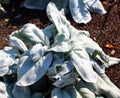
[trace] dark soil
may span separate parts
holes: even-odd
[[[78,29],[85,30],[89,31],[91,35],[91,39],[92,38],[101,46],[105,53],[111,56],[120,58],[120,19],[118,11],[117,5],[115,5],[112,9],[103,30],[101,32],[102,23],[103,25],[104,17],[105,15],[96,14],[92,14],[92,21],[90,22],[86,25],[76,24],[72,19],[70,15],[67,16],[68,20],[70,21],[72,25]],[[14,31],[19,29],[25,24],[29,22],[32,23],[36,24],[38,27],[42,29],[43,28],[50,24],[50,23],[46,15],[46,11],[45,10],[41,11],[37,10],[30,10],[23,7],[17,7],[21,4],[17,2],[16,4],[14,1],[14,3],[7,5],[3,5],[7,11],[9,13],[5,14],[0,14],[0,48],[1,50],[4,46],[8,45],[8,38],[9,34]],[[120,64],[116,64],[118,65],[106,69],[106,73],[114,84],[118,86],[120,89]],[[8,20],[9,18],[9,22]],[[109,46],[106,46],[107,45]]]

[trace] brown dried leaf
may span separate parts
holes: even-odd
[[[108,44],[105,45],[105,47],[111,49],[115,49],[117,47],[113,45],[108,43]]]

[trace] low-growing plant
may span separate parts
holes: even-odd
[[[9,36],[9,45],[0,50],[0,75],[4,81],[0,85],[0,97],[3,96],[6,98],[50,98],[48,97],[55,98],[120,98],[120,89],[111,82],[109,78],[105,73],[105,69],[114,64],[118,64],[120,61],[120,59],[108,56],[104,52],[100,46],[96,42],[91,39],[88,31],[82,30],[78,30],[69,23],[66,18],[57,8],[54,3],[50,2],[47,6],[46,10],[48,17],[52,23],[44,29],[40,29],[35,25],[30,23],[26,24],[19,30],[12,32]],[[8,75],[16,80],[11,83],[8,78]]]

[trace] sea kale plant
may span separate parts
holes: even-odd
[[[91,39],[88,31],[83,30],[79,30],[72,26],[63,14],[59,11],[54,3],[49,2],[46,9],[47,15],[52,24],[43,29],[39,29],[38,27],[33,24],[29,23],[24,25],[21,29],[13,32],[9,36],[9,46],[5,46],[4,48],[0,50],[0,76],[3,77],[3,81],[0,82],[0,98],[120,98],[120,89],[111,82],[109,78],[105,73],[105,69],[112,65],[120,63],[120,59],[112,57],[104,53],[102,49],[95,41]],[[14,80],[12,83],[7,76],[11,76]]]

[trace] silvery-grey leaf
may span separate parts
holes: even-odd
[[[84,88],[80,88],[79,91],[79,92],[82,96],[82,98],[96,98],[95,94],[93,93],[95,92],[93,92],[87,88],[83,87]]]
[[[55,88],[52,90],[51,97],[52,98],[71,98],[65,90],[59,88]]]
[[[99,76],[96,72],[97,77],[97,81],[94,83],[87,83],[82,80],[79,81],[77,85],[76,84],[77,89],[80,88],[78,89],[82,88],[86,88],[92,91],[93,93],[94,91],[94,94],[98,95],[102,95],[107,97],[105,98],[119,98],[120,97],[119,93],[120,95],[120,89],[115,89],[117,88],[107,83],[103,78],[104,77]]]
[[[26,36],[28,35],[25,35],[22,31],[23,28],[20,29],[15,31],[11,33],[9,37],[13,36],[18,38],[21,39],[28,48],[28,49],[31,48],[35,43],[36,45],[36,42],[31,40],[32,39],[28,39],[30,38]]]
[[[49,67],[47,71],[47,75],[51,78],[57,74],[57,67],[60,67],[61,65],[61,63],[62,65],[65,59],[64,55],[60,53],[57,53],[53,55],[53,58],[51,66]]]
[[[84,49],[88,52],[87,53],[91,55],[95,52],[97,52],[97,55],[93,58],[97,57],[96,58],[100,60],[104,63],[107,63],[108,62],[108,58],[102,49],[99,45],[97,45],[99,44],[94,41],[89,37],[83,34],[81,36],[80,34],[77,38],[77,35],[76,35],[73,36],[72,41],[74,37],[74,41],[75,40],[75,36],[76,36],[77,39],[80,44],[83,48],[86,48]]]
[[[82,98],[82,97],[79,93],[74,86],[68,86],[63,89],[69,94],[71,98]]]
[[[72,84],[76,81],[76,77],[75,76],[72,72],[64,75],[61,75],[61,77],[59,77],[59,79],[55,82],[52,84],[55,85],[56,87],[60,87],[58,88],[62,87]]]
[[[6,84],[2,82],[0,82],[0,98],[9,98],[9,96],[6,89],[7,89]]]
[[[21,68],[29,57],[29,51],[25,51],[20,57],[17,63],[18,69],[19,71]]]
[[[101,14],[105,14],[106,12],[100,0],[83,0],[83,2],[84,2],[86,7],[87,7],[89,11]]]
[[[86,9],[84,2],[83,4],[83,0],[69,0],[69,3],[70,11],[75,22],[78,23],[82,23],[86,24],[91,20],[91,16],[87,8]]]
[[[97,78],[95,73],[92,67],[92,65],[90,61],[89,55],[87,53],[84,48],[83,48],[78,44],[77,43],[74,47],[74,48],[70,53],[71,59],[74,66],[79,74],[82,78],[84,80],[87,82],[94,82],[92,83],[96,82]]]
[[[120,92],[120,89],[112,82],[108,76],[104,73],[105,74],[100,74],[100,77],[108,84],[112,91],[113,88],[115,92]]]
[[[29,56],[23,63],[22,67],[20,69],[19,67],[18,74],[18,78],[17,85],[20,86],[28,86],[35,83],[37,81],[47,72],[47,70],[51,63],[52,59],[52,53],[51,52],[49,53],[45,56],[41,57],[37,62],[33,62],[30,58]]]
[[[11,46],[15,46],[16,47],[22,51],[27,51],[28,50],[27,47],[22,40],[16,37],[12,36],[10,36],[9,41]]]
[[[108,67],[113,66],[120,63],[120,59],[118,58],[107,56],[109,61],[108,60],[108,64],[106,66]]]
[[[9,69],[9,67],[13,65],[14,63],[15,65],[15,60],[9,56],[11,55],[6,53],[2,50],[0,50],[0,76],[3,76],[8,73]]]
[[[56,29],[54,24],[52,24],[46,27],[42,30],[46,36],[50,39],[53,35],[53,31]]]
[[[72,62],[68,61],[64,62],[64,63],[60,65],[58,69],[56,67],[57,73],[57,74],[53,77],[57,79],[66,74],[70,73],[74,67],[72,64]]]
[[[31,98],[31,95],[30,88],[26,86],[20,86],[14,85],[14,87],[12,93],[13,98]]]
[[[33,24],[29,23],[28,23],[26,24],[25,24],[21,30],[21,32],[25,34],[30,40],[36,42],[40,42],[45,45],[49,46],[49,40],[47,36],[42,32],[42,30],[37,27]]]
[[[25,0],[25,2],[24,6],[27,8],[32,9],[36,9],[41,10],[45,9],[49,1],[50,0]]]
[[[39,43],[35,45],[31,48],[30,52],[30,56],[33,61],[36,61],[40,59],[40,57],[42,57],[45,53],[47,50],[47,46],[44,46],[40,43]]]
[[[68,40],[70,36],[69,29],[68,29],[70,25],[71,24],[67,21],[66,20],[65,16],[60,13],[54,3],[50,2],[47,7],[47,14],[49,19],[53,22],[56,27],[58,31],[58,33],[56,37],[59,37],[59,33],[61,38],[61,33],[64,37],[64,40]]]
[[[62,52],[67,52],[71,50],[71,44],[70,46],[69,42],[63,42],[59,43],[55,45],[53,43],[53,46],[49,49],[47,50],[49,51]]]

